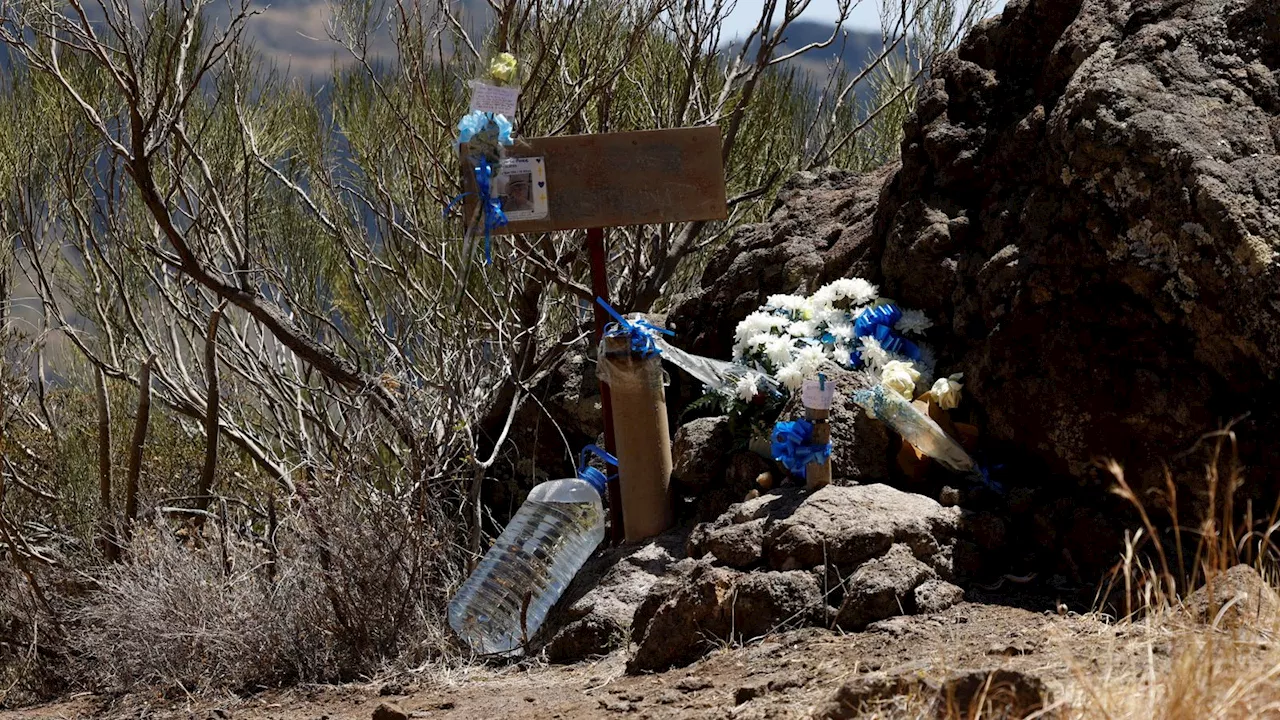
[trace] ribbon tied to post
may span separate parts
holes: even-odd
[[[830,443],[819,445],[810,444],[814,424],[806,420],[801,419],[791,422],[778,422],[775,426],[772,438],[771,450],[774,459],[780,463],[791,473],[802,478],[806,478],[806,468],[810,463],[825,464],[829,459],[832,447]]]
[[[508,224],[508,219],[504,211],[502,198],[492,195],[493,165],[483,155],[470,158],[473,164],[477,190],[476,194],[484,216],[483,224],[484,238],[485,264],[491,264],[491,237],[494,230]],[[472,193],[462,193],[451,200],[444,212],[446,218],[456,205]]]
[[[631,351],[646,359],[662,353],[655,341],[656,337],[660,334],[674,337],[674,332],[656,326],[642,319],[628,321],[610,305],[598,296],[595,301],[616,320],[605,328],[605,335],[609,337],[629,336]]]

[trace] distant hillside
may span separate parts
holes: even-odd
[[[844,34],[828,47],[812,51],[796,61],[801,67],[824,78],[834,63],[850,69],[859,69],[882,52],[884,45],[879,31],[846,28]],[[787,30],[785,46],[780,50],[782,55],[813,43],[820,43],[829,39],[832,29],[831,23],[800,21],[791,25]]]
[[[815,92],[820,92],[824,87],[833,69],[837,74],[843,70],[855,73],[879,56],[885,47],[880,32],[870,30],[847,28],[829,47],[813,50],[789,62],[787,66],[794,67],[804,73],[813,84]],[[813,21],[798,21],[787,28],[785,44],[778,49],[778,55],[784,55],[813,43],[824,43],[831,35],[833,24]],[[869,84],[863,82],[854,92],[861,101],[867,99],[870,92]],[[733,49],[738,43],[730,43],[726,48]]]

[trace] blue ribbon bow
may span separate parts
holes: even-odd
[[[778,422],[774,429],[771,448],[774,459],[780,463],[791,473],[801,478],[805,478],[807,465],[811,463],[824,464],[828,461],[832,447],[830,443],[819,445],[810,444],[814,424],[801,418],[793,422]]]
[[[656,334],[675,336],[672,331],[657,327],[644,320],[628,321],[610,305],[598,296],[595,301],[617,321],[606,328],[605,335],[610,337],[629,336],[631,351],[646,359],[662,353],[655,343]]]
[[[491,264],[491,237],[494,229],[507,225],[509,221],[504,211],[502,199],[492,196],[492,181],[495,173],[493,165],[484,154],[475,154],[470,159],[474,169],[478,198],[484,214],[485,265]],[[456,146],[470,142],[478,135],[487,131],[492,127],[496,132],[497,143],[501,146],[513,145],[511,124],[504,116],[476,111],[464,117],[458,126],[459,136],[455,142]],[[443,213],[446,217],[460,201],[471,193],[463,193],[452,199]]]
[[[898,335],[892,327],[902,318],[902,311],[893,303],[866,309],[855,319],[854,330],[854,338],[874,337],[886,351],[906,357],[914,361],[920,360],[921,354],[919,347],[914,343]],[[851,365],[859,366],[863,363],[860,350],[853,350],[850,356]]]
[[[877,326],[885,326],[891,328],[902,318],[902,311],[894,304],[890,303],[866,309],[855,319],[854,329],[856,337],[864,337],[872,334]]]

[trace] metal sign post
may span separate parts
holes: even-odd
[[[604,228],[663,223],[724,220],[728,217],[720,128],[708,127],[524,139],[506,150],[506,158],[540,158],[545,174],[546,217],[513,221],[497,230],[500,235],[586,229],[593,294],[609,301]],[[621,542],[623,535],[622,501],[618,483],[610,483],[609,498],[613,542]],[[610,390],[607,383],[600,384],[606,451],[616,453]],[[474,177],[466,169],[464,148],[464,182],[468,193],[464,216],[475,217],[476,199]],[[598,343],[610,318],[602,308],[595,306],[595,336]]]

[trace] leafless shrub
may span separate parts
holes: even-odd
[[[170,690],[249,689],[295,682],[336,681],[374,672],[387,657],[421,662],[438,656],[448,645],[440,635],[441,616],[453,579],[439,574],[449,567],[450,550],[437,533],[412,530],[412,521],[395,510],[402,505],[369,495],[358,499],[349,493],[310,499],[280,522],[276,537],[249,537],[219,520],[207,523],[203,535],[185,539],[165,520],[138,531],[127,560],[104,569],[98,588],[75,613],[80,674],[87,685],[106,690],[145,686]]]

